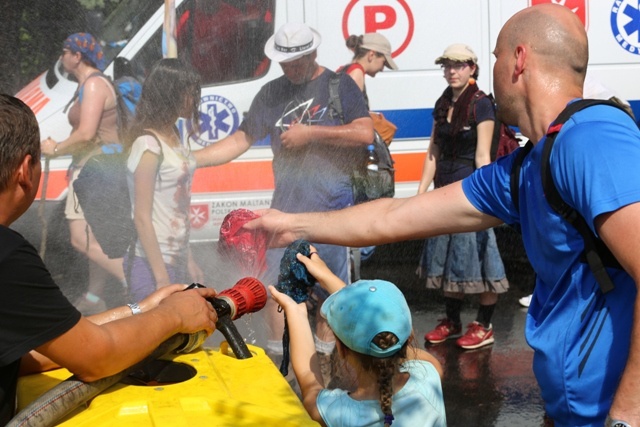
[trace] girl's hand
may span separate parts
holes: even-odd
[[[307,269],[311,275],[313,275],[316,280],[321,281],[323,277],[326,277],[333,274],[326,264],[321,258],[318,253],[316,248],[312,245],[310,245],[310,255],[306,256],[300,253],[297,254],[296,257]]]
[[[301,262],[320,284],[322,288],[326,290],[330,293],[334,293],[346,285],[343,281],[332,272],[318,254],[315,247],[311,244],[310,248],[311,252],[309,258],[299,253],[296,255],[297,259]]]
[[[305,302],[299,304],[295,302],[292,298],[285,294],[280,292],[272,285],[268,287],[271,294],[271,298],[279,305],[280,305],[287,315],[290,317],[296,313],[297,313],[306,318],[307,314],[307,310]]]

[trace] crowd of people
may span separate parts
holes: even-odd
[[[87,33],[73,34],[63,44],[62,64],[80,83],[68,114],[73,131],[65,141],[40,140],[35,116],[19,99],[0,95],[0,271],[7,294],[0,304],[0,343],[0,423],[12,418],[17,376],[63,365],[84,380],[98,379],[137,362],[171,334],[215,330],[216,314],[206,299],[216,294],[212,289],[183,290],[181,283],[199,279],[202,273],[190,254],[188,210],[194,169],[224,164],[240,156],[257,141],[270,137],[275,181],[272,206],[244,228],[267,231],[272,238],[264,281],[273,297],[266,311],[271,333],[266,350],[276,361],[282,354],[283,308],[291,337],[291,361],[304,405],[311,417],[322,425],[446,426],[440,361],[418,347],[407,302],[395,284],[380,280],[361,280],[349,285],[349,247],[365,247],[399,240],[426,239],[419,270],[428,287],[444,292],[446,317],[423,338],[433,346],[462,333],[461,306],[465,294],[480,294],[477,316],[456,344],[467,350],[494,343],[491,319],[500,293],[509,287],[492,228],[504,223],[518,226],[537,277],[524,333],[535,352],[533,366],[548,416],[556,426],[640,425],[638,309],[636,284],[640,274],[635,255],[640,239],[629,225],[639,216],[640,130],[622,110],[599,105],[576,113],[556,139],[550,168],[563,199],[571,202],[623,267],[608,271],[616,287],[605,294],[581,255],[582,241],[545,202],[540,175],[541,154],[549,127],[568,104],[582,97],[588,58],[587,35],[579,19],[564,6],[547,4],[524,9],[508,20],[497,37],[493,74],[498,119],[521,130],[534,146],[522,163],[516,204],[510,190],[511,168],[519,150],[492,163],[489,154],[496,110],[474,82],[479,72],[477,56],[468,45],[452,44],[434,61],[442,67],[447,86],[433,109],[433,134],[417,196],[405,199],[382,199],[355,206],[350,179],[351,167],[375,136],[363,79],[387,68],[397,69],[388,40],[374,33],[351,37],[346,44],[355,54],[338,81],[343,117],[331,114],[329,82],[334,73],[316,62],[321,34],[304,24],[285,23],[265,44],[265,55],[282,68],[283,75],[261,87],[239,129],[223,140],[195,152],[182,145],[175,124],[179,117],[190,119],[197,130],[200,76],[177,59],[162,59],[146,78],[133,126],[123,142],[119,140],[113,86],[104,76],[100,45]],[[42,156],[73,155],[66,213],[74,247],[85,254],[92,266],[87,294],[73,306],[62,294],[33,247],[9,226],[31,206],[39,186]],[[128,154],[127,169],[137,241],[132,259],[110,259],[103,255],[74,197],[72,182],[86,161],[111,143],[122,144]],[[318,305],[311,327],[306,303],[299,303],[275,289],[284,248],[299,238],[312,242],[310,255],[296,257],[318,281],[312,292]],[[107,274],[126,285],[135,303],[106,310],[101,296]],[[345,363],[353,381],[329,390],[334,358]],[[91,357],[73,351],[81,341]]]

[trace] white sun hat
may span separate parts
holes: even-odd
[[[286,23],[272,36],[268,40],[265,45],[264,52],[267,57],[273,61],[280,63],[293,61],[316,50],[321,43],[321,36],[317,31],[304,24],[298,23]]]

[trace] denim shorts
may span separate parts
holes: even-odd
[[[448,292],[476,293],[489,292],[502,293],[508,291],[508,283],[493,229],[483,231],[439,236],[426,240],[421,259],[421,276],[427,278],[427,288],[442,289]]]

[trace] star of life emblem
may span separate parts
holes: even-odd
[[[203,146],[207,146],[232,134],[237,130],[240,122],[238,111],[234,104],[226,98],[219,95],[209,95],[201,97],[200,110],[200,132],[195,139],[197,143]]]
[[[640,55],[640,7],[637,0],[632,1],[628,0],[614,0],[611,8],[610,21],[612,33],[617,43],[628,52],[633,54]]]

